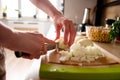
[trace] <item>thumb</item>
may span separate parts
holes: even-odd
[[[60,30],[56,30],[56,36],[55,40],[59,39],[60,37]]]
[[[45,37],[44,37],[43,41],[44,39],[44,43],[55,43],[55,41],[49,39]]]

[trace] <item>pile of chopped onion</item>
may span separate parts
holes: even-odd
[[[104,57],[104,55],[99,49],[94,46],[92,41],[86,38],[81,38],[83,39],[80,39],[73,43],[72,47],[71,45],[69,52],[68,50],[64,51],[66,50],[59,51],[60,55],[60,56],[59,60],[63,62],[65,61],[69,61],[84,62],[88,62],[89,63],[96,60],[97,59],[102,58],[100,57]]]

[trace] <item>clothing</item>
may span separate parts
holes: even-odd
[[[5,57],[4,50],[0,45],[0,80],[5,80],[6,79],[6,75],[5,64]]]

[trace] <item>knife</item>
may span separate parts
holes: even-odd
[[[57,53],[59,50],[59,42],[54,42],[56,43],[45,43],[45,47],[46,46],[48,51],[51,50],[56,49]],[[17,51],[15,51],[15,56],[18,58],[22,57],[23,55],[27,55],[25,56],[30,55],[28,53]]]

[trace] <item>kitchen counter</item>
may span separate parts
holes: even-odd
[[[119,59],[120,57],[120,43],[106,43],[94,42],[96,46],[100,47],[101,48],[107,52],[113,55],[118,57]]]
[[[18,59],[13,55],[15,54],[10,54],[11,52],[14,53],[11,51],[6,50],[8,51],[8,52],[6,56],[7,56],[6,58],[6,62],[7,76],[7,80],[42,80],[44,79],[39,79],[39,78],[38,74],[39,75],[40,59],[36,60],[30,60],[24,59],[22,58]],[[112,55],[114,55],[116,58],[116,56],[119,58],[117,58],[120,62],[120,49],[119,51],[120,47],[120,44],[112,43],[113,44],[108,43],[104,43],[94,42],[95,45],[100,49],[104,50],[104,52],[109,53]],[[50,39],[55,39],[55,31],[54,26],[51,26],[51,27],[48,33],[47,37]],[[62,35],[60,36],[63,36],[63,34],[61,31]],[[11,56],[13,57],[10,57]]]

